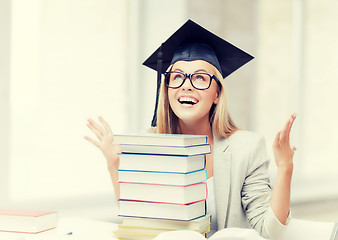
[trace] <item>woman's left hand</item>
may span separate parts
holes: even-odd
[[[292,114],[286,123],[283,129],[277,133],[273,145],[273,150],[276,164],[278,168],[293,169],[293,162],[292,160],[294,152],[296,149],[295,147],[291,147],[289,139],[291,128],[293,124],[296,117],[296,114]]]

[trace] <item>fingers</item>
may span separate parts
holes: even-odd
[[[107,133],[111,133],[112,135],[112,131],[109,125],[103,118],[104,117],[99,116],[99,118],[98,118],[101,123],[102,124],[104,128]]]
[[[292,114],[284,126],[284,127],[281,132],[280,141],[289,141],[289,137],[291,130],[293,124],[296,117],[296,114]]]
[[[296,114],[292,114],[290,117],[289,121],[287,134],[287,138],[289,138],[289,137],[291,130],[292,127],[296,117]]]
[[[97,126],[94,125],[94,121],[93,121],[90,119],[89,118],[87,125],[88,128],[96,135],[98,139],[102,140],[103,134],[103,132],[98,129]]]
[[[102,134],[102,135],[106,133],[105,129],[103,128],[97,123],[93,120],[92,119],[88,119],[88,122]]]

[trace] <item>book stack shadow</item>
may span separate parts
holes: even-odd
[[[122,222],[114,232],[117,239],[132,239],[145,240],[152,239],[162,232],[177,230],[193,230],[205,234],[210,230],[210,216],[206,215],[207,175],[205,168],[206,162],[206,155],[211,151],[207,136],[168,134],[149,134],[145,135],[115,135],[114,141],[121,146],[122,151],[119,155],[120,163],[118,171],[120,191],[119,206],[119,216],[122,217]]]

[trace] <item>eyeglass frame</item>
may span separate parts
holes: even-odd
[[[200,90],[205,90],[209,89],[211,85],[212,79],[214,79],[220,88],[220,89],[222,88],[222,84],[221,83],[215,75],[206,72],[198,73],[199,72],[193,73],[186,73],[178,71],[169,71],[164,73],[165,79],[165,83],[168,88],[180,88],[185,82],[188,77],[189,79],[191,84],[195,89]],[[209,84],[207,88],[199,88],[195,87],[191,79],[193,75],[197,75],[198,74],[208,75],[210,78]],[[169,77],[171,73],[178,73],[183,75],[184,77],[183,81],[182,82],[179,86],[175,87],[173,87],[169,86]]]

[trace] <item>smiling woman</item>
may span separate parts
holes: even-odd
[[[215,209],[210,212],[213,220],[210,227],[214,231],[229,227],[253,228],[264,237],[272,238],[281,233],[288,221],[290,198],[290,186],[293,167],[292,163],[293,149],[289,144],[289,135],[295,116],[291,116],[281,131],[277,134],[274,145],[275,160],[278,167],[278,175],[272,191],[267,174],[269,159],[266,154],[264,139],[257,134],[237,129],[230,119],[225,100],[225,86],[217,84],[217,79],[224,78],[252,59],[250,55],[210,32],[193,21],[188,20],[144,62],[145,65],[158,71],[158,94],[157,110],[153,119],[154,131],[158,133],[200,135],[207,135],[212,151],[206,158],[206,168],[209,184],[214,186],[207,199],[207,209]],[[85,138],[100,149],[106,158],[117,198],[120,196],[120,187],[118,183],[118,171],[120,162],[118,145],[111,143],[114,137],[107,122],[100,118],[100,124],[89,119],[88,126],[98,139]],[[165,75],[165,80],[161,82],[161,74],[165,73],[165,69],[171,69]],[[198,86],[205,86],[197,89],[196,81],[201,81]],[[199,37],[199,42],[194,42],[195,36]]]

